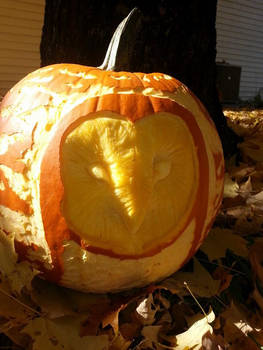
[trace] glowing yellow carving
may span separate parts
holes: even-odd
[[[146,76],[148,75],[144,75],[142,80],[147,82],[151,82],[151,80]]]
[[[0,181],[0,191],[4,191],[5,189],[5,185],[3,181]]]
[[[51,76],[43,76],[45,77],[40,76],[36,76],[30,79],[29,81],[41,84],[42,83],[48,83],[52,81],[54,77],[55,76],[49,75]]]
[[[163,78],[167,80],[172,80],[173,78],[171,76],[165,74],[164,73]]]
[[[12,169],[4,165],[0,164],[0,169],[3,173],[5,177],[9,187],[23,200],[27,200],[30,196],[29,188],[29,184],[28,181],[23,174],[14,172]]]
[[[18,133],[14,133],[16,134],[10,135],[4,134],[0,135],[0,155],[1,155],[7,152],[9,145],[11,145],[19,141],[23,141],[24,139],[24,135]]]
[[[169,241],[176,233],[184,223],[194,201],[197,179],[197,165],[194,144],[186,126],[182,120],[168,113],[160,113],[146,117],[134,123],[117,114],[110,112],[99,112],[72,131],[67,137],[62,147],[62,177],[65,188],[65,196],[63,206],[64,214],[71,228],[90,244],[122,254],[139,254],[163,242]]]
[[[83,87],[83,84],[81,83],[74,84],[72,83],[66,83],[65,85],[70,87],[74,89],[79,89]]]
[[[123,75],[119,76],[116,76],[112,75],[111,78],[117,80],[130,80],[131,78],[131,77]]]
[[[74,77],[78,77],[89,80],[90,79],[96,79],[97,77],[96,75],[88,73],[82,72],[72,72],[67,69],[60,69],[60,73],[66,75],[72,76]]]

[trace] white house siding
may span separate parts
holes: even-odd
[[[39,49],[43,24],[45,0],[0,0],[0,96],[2,96],[18,81],[28,73],[40,67],[40,53]]]
[[[259,93],[259,89],[263,87],[263,0],[218,0],[216,25],[217,33],[217,62],[225,61],[230,64],[242,67],[239,95],[242,100],[248,100],[253,98]]]

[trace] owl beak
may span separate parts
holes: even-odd
[[[136,233],[142,224],[145,218],[149,205],[152,193],[153,183],[152,185],[151,177],[146,173],[141,170],[138,172],[135,167],[132,172],[128,171],[124,169],[118,176],[112,176],[113,181],[114,185],[114,194],[118,201],[120,205],[121,217],[124,223],[128,230],[131,234]]]

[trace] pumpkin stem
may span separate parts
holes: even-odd
[[[113,35],[107,50],[105,58],[101,66],[98,67],[98,68],[109,71],[118,70],[129,70],[129,66],[130,62],[129,57],[133,50],[135,33],[137,31],[137,27],[138,21],[140,17],[140,13],[139,9],[135,7],[128,15],[118,26]]]

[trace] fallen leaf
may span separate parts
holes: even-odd
[[[15,327],[27,324],[27,322],[33,318],[37,315],[38,317],[39,313],[32,308],[34,307],[27,304],[28,300],[23,300],[22,296],[19,298],[13,296],[7,292],[5,290],[1,284],[0,286],[0,316],[6,320],[6,326],[1,326],[2,331],[5,331],[2,329],[6,328],[8,329],[12,327]]]
[[[10,290],[14,294],[20,294],[23,288],[31,289],[31,283],[33,279],[38,273],[38,271],[32,268],[29,263],[23,262],[17,263],[17,255],[15,251],[14,242],[14,235],[10,234],[8,235],[1,230],[0,231],[0,275],[5,282],[9,285]]]
[[[213,273],[213,278],[220,281],[220,285],[218,290],[218,294],[222,293],[225,290],[230,286],[233,276],[232,274],[231,274],[227,271],[221,266],[218,266]]]
[[[155,306],[152,293],[147,296],[149,297],[144,298],[139,304],[136,309],[137,314],[140,320],[143,325],[150,325],[154,323],[156,314],[159,310],[159,308]]]
[[[119,313],[124,306],[122,306],[118,309],[108,313],[102,320],[102,328],[107,327],[109,324],[113,329],[115,334],[118,334],[119,328]]]
[[[250,176],[250,177],[254,177],[252,176],[255,175],[255,165],[252,166],[247,164],[248,163],[239,162],[238,166],[237,167],[236,163],[232,164],[228,164],[230,163],[226,160],[226,161],[228,172],[231,178],[235,179],[237,182],[238,183],[242,182],[246,178]]]
[[[253,291],[252,296],[252,297],[256,302],[259,308],[263,311],[263,297],[262,295],[256,286],[255,287]]]
[[[202,350],[226,350],[226,345],[222,336],[220,335],[211,334],[210,332],[205,333],[202,340]]]
[[[119,334],[118,334],[110,344],[108,350],[127,350],[129,347],[131,343],[131,340],[128,340],[121,336],[123,335]]]
[[[189,295],[189,291],[186,288],[186,284],[190,289],[193,294],[200,297],[205,297],[207,298],[212,297],[217,294],[220,284],[220,282],[213,279],[209,272],[204,268],[195,257],[193,260],[193,272],[182,272],[180,271],[176,273],[171,277],[163,281],[160,285],[182,296]]]
[[[104,335],[98,336],[86,336],[80,337],[79,333],[80,329],[80,320],[69,316],[63,317],[55,320],[51,320],[44,318],[36,318],[30,321],[26,327],[21,331],[27,334],[32,338],[32,350],[71,350],[75,349],[82,350],[104,350],[108,349],[109,345],[108,337]]]
[[[262,230],[263,220],[263,215],[259,213],[257,209],[252,207],[253,206],[246,206],[244,207],[239,209],[239,214],[232,211],[231,214],[234,214],[236,218],[235,224],[233,226],[233,230],[239,234],[245,235],[247,235],[245,236],[258,234]]]
[[[254,171],[251,172],[250,175],[252,183],[253,191],[255,191],[255,193],[257,193],[261,191],[263,187],[263,174],[262,163],[259,163],[255,165],[255,167]]]
[[[139,299],[143,296],[148,294],[148,288],[117,294],[98,294],[84,293],[59,286],[37,278],[33,281],[33,289],[31,293],[32,298],[34,301],[48,317],[50,319],[55,319],[59,317],[74,315],[76,316],[80,314],[85,315],[81,328],[81,335],[97,335],[100,324],[101,324],[103,328],[110,324],[117,334],[119,325],[118,318],[119,312],[129,303],[134,300]]]
[[[226,116],[228,125],[233,129],[236,134],[242,137],[248,137],[257,133],[262,133],[262,110],[258,109],[257,110],[241,109],[224,109],[224,115]]]
[[[262,264],[263,258],[262,251],[263,253],[263,238],[259,239],[257,239],[251,247],[250,246],[249,253],[249,257],[252,268],[253,271],[259,280],[262,285],[263,283],[263,268]]]
[[[167,346],[167,348],[179,350],[195,349],[196,350],[202,349],[203,339],[205,337],[207,337],[207,333],[213,334],[213,329],[211,324],[215,319],[214,313],[211,309],[207,316],[201,315],[196,315],[192,318],[188,320],[190,324],[190,326],[188,330],[180,334],[174,336],[160,335],[160,342],[164,341],[167,344],[167,342],[171,344],[171,347]]]
[[[159,333],[162,328],[162,326],[157,325],[151,326],[144,326],[141,333],[144,338],[139,345],[139,349],[160,349],[159,344],[158,346],[159,341],[158,337]]]
[[[236,234],[234,234],[232,230],[228,229],[224,229],[216,227],[210,231],[209,234],[203,243],[200,248],[208,257],[210,261],[219,259],[220,258],[225,257],[226,253],[228,249],[237,255],[244,257],[248,257],[248,252],[247,243],[245,239]]]
[[[0,231],[0,270],[2,275],[7,275],[11,273],[15,268],[15,265],[17,261],[17,255],[15,251],[14,244],[14,235],[8,235],[1,230]]]
[[[119,327],[120,332],[124,339],[132,341],[135,338],[140,336],[140,333],[142,328],[141,323],[134,321],[133,322],[129,322],[123,323],[120,324]]]
[[[191,308],[190,307],[190,306],[185,303],[174,303],[172,307],[170,312],[173,320],[172,329],[172,334],[178,334],[182,333],[188,329],[188,326],[187,319],[191,318],[195,314]]]
[[[260,192],[255,195],[251,196],[247,199],[247,204],[252,205],[258,208],[263,209],[263,191]]]
[[[263,144],[262,135],[251,135],[253,136],[246,137],[244,141],[240,144],[239,143],[239,148],[242,154],[244,160],[248,162],[252,160],[252,161],[257,162],[263,162]]]
[[[170,312],[166,311],[165,311],[161,313],[161,315],[156,323],[156,325],[171,325],[173,322],[173,320]]]
[[[238,306],[233,303],[232,302],[231,306],[226,309],[220,316],[224,321],[223,332],[225,341],[231,345],[231,350],[245,349],[248,350],[258,350],[258,346],[255,341],[254,334],[258,333],[262,333],[261,329],[257,329],[249,322],[248,317],[248,311],[244,309],[240,306]]]
[[[76,308],[76,305],[71,303],[70,297],[68,296],[69,292],[63,288],[58,286],[54,284],[39,278],[36,278],[32,284],[31,297],[32,299],[46,315],[50,319],[56,318],[68,315],[71,315],[80,310]]]
[[[238,191],[240,195],[244,198],[248,198],[250,195],[251,197],[252,187],[251,177],[249,176],[247,180],[244,182],[240,184],[239,189]]]
[[[224,190],[223,197],[226,198],[234,198],[238,196],[239,186],[236,181],[233,181],[230,176],[229,173],[226,172],[225,174],[224,185]]]
[[[28,349],[31,342],[31,339],[27,334],[21,333],[21,326],[17,327],[13,327],[3,333],[14,343],[14,346],[10,347],[10,349],[11,350],[17,350]],[[15,345],[16,345],[22,348],[17,348]],[[8,350],[9,348],[8,349],[5,350]]]

